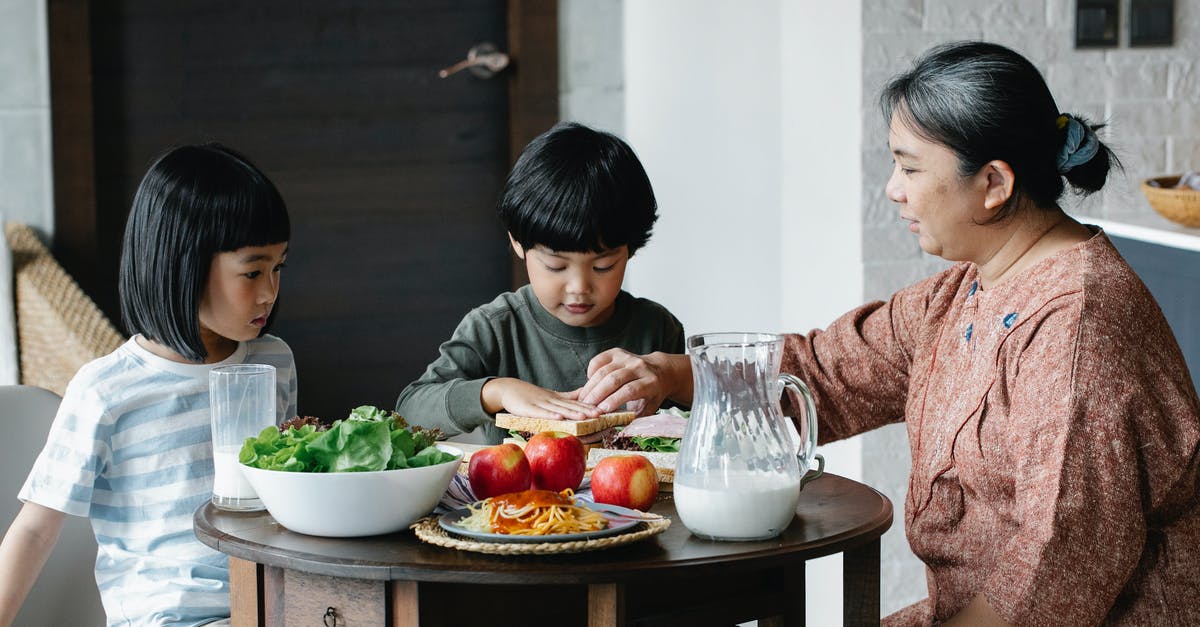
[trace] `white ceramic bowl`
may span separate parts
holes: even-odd
[[[242,465],[243,472],[269,512],[281,525],[293,531],[315,536],[350,537],[384,534],[402,530],[421,517],[430,513],[438,503],[458,468],[464,452],[459,449],[439,443],[438,448],[455,456],[454,461],[426,467],[368,472],[314,473],[265,470]]]

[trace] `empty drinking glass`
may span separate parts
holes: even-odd
[[[276,371],[273,366],[261,364],[240,364],[213,368],[210,372],[210,401],[212,424],[212,441],[214,466],[213,505],[223,509],[241,511],[251,511],[264,509],[262,502],[241,471],[238,455],[246,438],[255,436],[264,428],[276,423]]]

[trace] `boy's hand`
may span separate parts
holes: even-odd
[[[581,420],[598,416],[601,412],[593,405],[586,404],[578,401],[575,393],[563,393],[545,389],[514,378],[496,378],[488,381],[482,389],[481,398],[484,410],[491,414],[503,411],[517,415],[535,418],[558,420]]]
[[[577,398],[584,403],[596,405],[601,412],[610,412],[625,404],[640,415],[645,415],[655,412],[667,398],[689,405],[692,395],[691,365],[686,356],[657,352],[642,356],[636,355],[622,349],[614,348],[599,354],[589,362],[587,383],[575,392]]]

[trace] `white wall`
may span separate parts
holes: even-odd
[[[7,221],[26,223],[46,236],[53,236],[53,205],[46,2],[39,0],[0,0],[0,225]],[[0,385],[18,383],[19,375],[16,345],[15,314],[11,261],[7,243],[0,240],[0,315]]]
[[[0,3],[0,215],[4,219],[28,224],[46,235],[53,235],[53,180],[52,175],[46,2],[35,0],[5,0]]]
[[[658,197],[661,216],[650,244],[632,263],[627,284],[633,293],[654,298],[672,310],[684,323],[689,333],[740,330],[771,330],[780,328],[780,174],[781,170],[779,6],[777,2],[742,3],[670,0],[659,2],[627,2],[625,24],[626,136],[644,162]]]
[[[625,135],[645,164],[659,201],[661,216],[650,245],[633,260],[626,284],[632,293],[661,301],[682,320],[689,333],[726,330],[803,331],[823,325],[862,301],[861,223],[861,2],[819,3],[809,0],[781,0],[739,3],[710,0],[644,0],[625,2]],[[841,619],[840,556],[810,562],[807,577],[807,611],[810,624],[838,625]],[[822,448],[830,471],[856,479],[862,476],[861,444],[857,439]]]

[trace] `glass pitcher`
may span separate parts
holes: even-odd
[[[688,337],[687,347],[693,370],[694,394],[690,416],[680,448],[674,483],[674,499],[681,522],[696,536],[714,540],[759,540],[778,536],[793,519],[802,486],[823,473],[824,458],[815,452],[817,440],[816,408],[810,391],[798,377],[780,373],[784,340],[781,335],[752,333],[713,333]],[[799,433],[801,441],[798,446],[782,412],[779,400],[784,389],[790,389],[802,398],[805,420]],[[818,465],[814,473],[807,473],[814,462]]]

